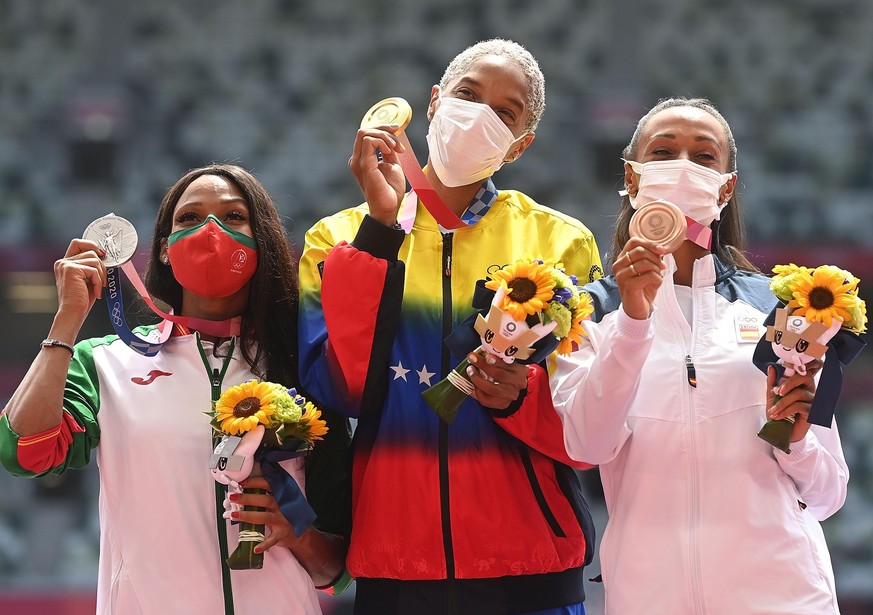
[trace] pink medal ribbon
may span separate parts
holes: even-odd
[[[173,315],[158,308],[151,298],[130,259],[135,253],[138,238],[135,227],[125,219],[111,213],[92,222],[84,231],[83,238],[97,243],[106,253],[103,260],[107,274],[107,286],[106,301],[111,323],[116,333],[123,342],[136,352],[145,356],[154,356],[169,337],[173,328],[169,323],[177,323],[214,337],[231,337],[239,335],[241,324],[241,317],[218,321]],[[132,330],[125,317],[122,288],[119,270],[123,271],[139,294],[153,312],[164,319],[147,338],[143,338]]]
[[[685,215],[687,225],[686,238],[691,241],[707,250],[711,250],[712,232],[710,228]]]
[[[215,337],[231,337],[239,335],[241,327],[241,317],[239,316],[230,319],[218,321],[176,315],[162,311],[153,301],[149,295],[138,273],[132,263],[128,261],[120,266],[133,286],[152,311],[167,321],[180,324],[190,329]]]

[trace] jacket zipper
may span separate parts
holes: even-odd
[[[448,461],[449,425],[440,419],[438,440],[439,458],[440,494],[441,517],[444,552],[447,578],[450,582],[455,576],[455,569],[451,522],[451,508],[449,498],[449,468]],[[442,258],[443,262],[442,289],[442,335],[443,339],[451,333],[453,320],[451,278],[453,233],[442,233],[443,243]],[[441,356],[441,375],[445,376],[451,368],[449,351],[443,345]]]
[[[693,601],[695,606],[695,612],[702,615],[706,612],[704,599],[701,592],[702,574],[700,563],[700,528],[699,524],[700,510],[699,500],[700,496],[695,417],[693,392],[697,385],[696,369],[691,356],[696,345],[696,324],[699,307],[697,299],[696,287],[692,284],[692,309],[695,316],[690,324],[691,328],[691,337],[689,349],[685,356],[686,397],[687,402],[690,457],[690,493],[691,519],[689,540],[691,567]]]
[[[687,379],[688,383],[691,387],[696,388],[697,386],[696,370],[690,355],[686,355],[685,360],[686,369],[687,375]]]

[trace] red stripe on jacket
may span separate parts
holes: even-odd
[[[85,431],[68,412],[63,412],[62,421],[58,426],[40,433],[19,438],[17,453],[19,465],[25,470],[39,474],[47,471],[63,463],[66,458],[74,433],[81,433]]]

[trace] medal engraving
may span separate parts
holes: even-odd
[[[381,126],[394,125],[398,126],[397,133],[402,132],[408,125],[412,117],[412,110],[410,105],[405,99],[397,97],[390,97],[382,100],[371,107],[364,116],[361,123],[361,128],[372,128]]]
[[[106,267],[118,267],[131,259],[136,250],[138,239],[135,227],[127,220],[114,214],[109,214],[91,222],[83,233],[83,238],[97,243],[106,253],[103,262]]]
[[[686,238],[687,224],[684,215],[676,206],[665,201],[654,201],[638,208],[630,220],[629,230],[631,237],[641,237],[662,245],[671,252],[678,248]]]

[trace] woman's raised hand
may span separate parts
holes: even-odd
[[[102,290],[107,281],[106,269],[101,259],[106,254],[95,242],[83,239],[73,239],[63,257],[55,262],[54,267],[58,297],[58,315],[65,315],[74,320],[78,320],[81,326],[96,300],[102,296]]]
[[[406,180],[399,162],[398,154],[404,152],[405,148],[398,138],[391,132],[392,126],[381,126],[376,128],[363,128],[358,130],[352,155],[349,160],[349,167],[355,176],[362,190],[369,207],[371,217],[387,226],[392,226],[397,220],[397,215],[405,193]]]
[[[658,290],[662,284],[666,266],[662,258],[668,251],[661,246],[646,239],[632,237],[625,245],[620,255],[613,264],[612,271],[617,283],[624,310],[630,317],[639,320],[646,320],[651,313],[654,300]]]

